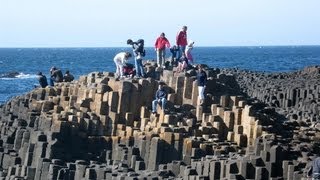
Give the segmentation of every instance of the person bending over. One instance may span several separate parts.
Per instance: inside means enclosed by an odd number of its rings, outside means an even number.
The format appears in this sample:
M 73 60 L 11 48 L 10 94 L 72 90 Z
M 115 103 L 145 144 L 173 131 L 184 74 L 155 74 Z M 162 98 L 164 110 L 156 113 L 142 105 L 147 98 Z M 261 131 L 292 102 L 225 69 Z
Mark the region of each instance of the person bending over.
M 119 77 L 124 77 L 123 70 L 125 69 L 123 69 L 125 64 L 130 57 L 132 57 L 131 53 L 127 52 L 122 52 L 118 53 L 114 58 L 114 61 L 116 65 L 116 76 Z
M 155 100 L 152 101 L 152 113 L 155 114 L 156 114 L 157 104 L 161 104 L 161 108 L 164 110 L 165 110 L 167 101 L 167 93 L 164 89 L 164 83 L 162 82 L 160 82 L 158 88 L 157 92 L 156 90 Z

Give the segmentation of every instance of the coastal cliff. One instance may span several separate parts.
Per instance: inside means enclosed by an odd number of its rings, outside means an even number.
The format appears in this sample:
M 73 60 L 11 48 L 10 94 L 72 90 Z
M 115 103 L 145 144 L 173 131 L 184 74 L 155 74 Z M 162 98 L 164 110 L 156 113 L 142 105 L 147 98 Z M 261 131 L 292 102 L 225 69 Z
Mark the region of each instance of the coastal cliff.
M 192 69 L 184 73 L 177 74 L 171 69 L 160 69 L 152 63 L 147 63 L 145 67 L 149 78 L 139 79 L 116 79 L 111 72 L 94 72 L 81 77 L 76 81 L 69 83 L 58 83 L 55 87 L 39 88 L 24 95 L 13 98 L 1 107 L 0 112 L 1 139 L 0 144 L 0 178 L 5 179 L 89 179 L 170 179 L 301 179 L 305 177 L 315 152 L 319 152 L 320 127 L 319 123 L 319 67 L 310 67 L 300 71 L 288 73 L 266 73 L 232 69 L 205 68 L 209 78 L 206 90 L 207 95 L 204 105 L 199 105 L 197 88 L 196 71 Z M 151 114 L 151 104 L 160 81 L 165 83 L 168 94 L 168 111 L 157 108 L 157 114 Z

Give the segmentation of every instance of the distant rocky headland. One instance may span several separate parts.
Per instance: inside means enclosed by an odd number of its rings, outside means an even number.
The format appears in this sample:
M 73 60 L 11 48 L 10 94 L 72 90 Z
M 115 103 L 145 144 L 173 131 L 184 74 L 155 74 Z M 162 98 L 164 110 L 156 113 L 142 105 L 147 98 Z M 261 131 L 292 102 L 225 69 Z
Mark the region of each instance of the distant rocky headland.
M 95 72 L 82 76 L 76 81 L 69 83 L 58 83 L 54 87 L 38 88 L 24 95 L 13 98 L 0 107 L 1 138 L 0 143 L 0 179 L 26 179 L 31 180 L 54 179 L 63 180 L 100 179 L 211 179 L 273 179 L 303 179 L 307 177 L 307 172 L 316 153 L 320 152 L 320 119 L 319 115 L 320 67 L 308 67 L 299 71 L 284 73 L 272 73 L 256 72 L 237 69 L 223 69 L 204 67 L 208 77 L 205 104 L 199 105 L 196 70 L 192 69 L 182 73 L 176 73 L 171 69 L 164 69 L 157 67 L 151 61 L 144 65 L 149 78 L 120 80 L 115 78 L 114 73 L 106 72 Z M 168 94 L 168 112 L 158 108 L 157 114 L 151 114 L 151 104 L 160 81 L 165 83 Z

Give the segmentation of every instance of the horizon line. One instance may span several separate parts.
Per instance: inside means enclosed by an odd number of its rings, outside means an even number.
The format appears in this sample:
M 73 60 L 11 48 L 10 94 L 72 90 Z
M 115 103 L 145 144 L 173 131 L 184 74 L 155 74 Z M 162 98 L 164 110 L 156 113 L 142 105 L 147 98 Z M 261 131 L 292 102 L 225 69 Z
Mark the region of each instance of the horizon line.
M 92 46 L 86 46 L 88 47 L 82 46 L 59 46 L 61 47 L 55 46 L 46 46 L 22 47 L 18 47 L 20 46 L 13 47 L 15 46 L 9 47 L 1 47 L 0 45 L 0 49 L 15 49 L 19 48 L 24 49 L 41 48 L 45 49 L 46 48 L 129 48 L 129 46 Z M 312 46 L 320 46 L 320 44 L 316 45 L 230 45 L 212 46 L 194 46 L 197 47 L 203 48 L 226 47 L 295 47 Z M 145 48 L 155 48 L 152 46 L 145 46 Z

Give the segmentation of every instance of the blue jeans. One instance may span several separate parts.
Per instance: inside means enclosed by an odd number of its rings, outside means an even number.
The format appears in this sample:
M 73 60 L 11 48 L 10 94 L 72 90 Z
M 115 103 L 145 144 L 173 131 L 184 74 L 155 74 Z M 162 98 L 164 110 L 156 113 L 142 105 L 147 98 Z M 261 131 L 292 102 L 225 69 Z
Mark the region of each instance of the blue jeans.
M 56 78 L 52 77 L 50 79 L 50 85 L 49 83 L 50 86 L 54 86 L 55 79 Z
M 142 63 L 142 59 L 137 59 L 136 57 L 135 61 L 135 65 L 136 73 L 137 77 L 141 76 L 144 77 L 145 75 L 144 69 Z
M 183 53 L 185 53 L 186 46 L 184 46 L 178 45 L 178 49 L 179 49 L 178 53 L 178 57 L 177 59 L 178 61 L 181 57 Z
M 161 98 L 159 99 L 153 100 L 152 103 L 152 112 L 156 112 L 158 102 L 160 104 L 161 101 L 161 106 L 163 110 L 165 109 L 167 101 L 166 98 Z M 160 103 L 159 101 L 160 99 Z
M 157 63 L 158 67 L 160 67 L 164 66 L 165 62 L 165 58 L 166 50 L 164 49 L 158 49 L 157 52 Z

